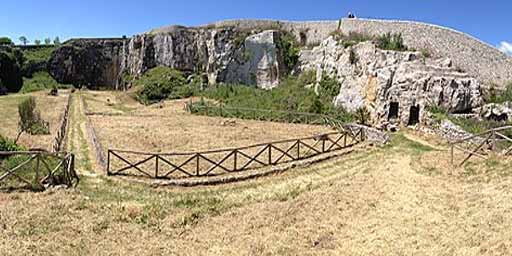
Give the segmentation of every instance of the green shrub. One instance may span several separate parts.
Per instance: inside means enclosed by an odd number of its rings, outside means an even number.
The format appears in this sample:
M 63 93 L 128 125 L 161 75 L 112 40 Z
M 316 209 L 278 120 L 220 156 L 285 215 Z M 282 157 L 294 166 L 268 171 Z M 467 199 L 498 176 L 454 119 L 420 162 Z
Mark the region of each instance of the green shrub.
M 327 101 L 328 101 L 332 102 L 335 97 L 340 94 L 341 83 L 335 78 L 329 77 L 328 75 L 324 74 L 319 84 L 318 89 L 318 93 L 321 98 Z
M 39 62 L 46 62 L 50 59 L 53 52 L 57 47 L 40 47 L 42 48 L 38 48 L 23 50 L 23 54 L 26 60 L 26 61 Z
M 314 70 L 309 72 L 305 72 L 298 77 L 289 77 L 283 81 L 280 86 L 272 90 L 265 90 L 253 87 L 242 85 L 219 85 L 209 88 L 203 92 L 202 96 L 221 102 L 224 106 L 234 108 L 250 108 L 271 110 L 275 111 L 302 112 L 328 115 L 347 122 L 354 120 L 352 114 L 347 112 L 342 108 L 338 108 L 333 105 L 333 97 L 339 93 L 339 85 L 336 80 L 328 78 L 323 79 L 321 83 L 322 89 L 321 95 L 317 95 L 312 88 L 305 87 L 315 82 L 316 76 Z M 283 114 L 269 113 L 264 116 L 257 117 L 258 119 L 269 120 L 282 120 L 287 118 L 278 116 Z M 232 117 L 245 118 L 254 118 L 254 113 L 248 113 L 242 112 Z M 210 115 L 222 115 L 222 113 L 216 112 L 211 112 Z M 204 100 L 201 104 L 207 104 Z
M 484 94 L 485 101 L 488 103 L 497 103 L 512 102 L 512 82 L 510 82 L 505 86 L 505 90 L 501 90 L 497 89 L 497 85 L 492 85 L 487 91 L 485 96 Z
M 32 135 L 49 134 L 49 123 L 42 119 L 40 113 L 37 109 L 36 100 L 32 96 L 22 101 L 18 106 L 19 120 L 18 124 L 19 130 L 18 138 L 15 140 L 17 141 L 19 137 L 22 133 L 26 132 Z
M 21 90 L 20 89 L 20 93 L 28 93 L 41 90 L 52 89 L 56 88 L 59 89 L 65 89 L 72 88 L 72 85 L 59 84 L 56 80 L 51 77 L 48 72 L 38 72 L 34 74 L 32 78 L 24 78 L 24 84 Z
M 403 41 L 403 38 L 401 33 L 395 34 L 387 33 L 377 38 L 377 47 L 384 50 L 401 51 L 407 51 L 408 49 L 405 45 Z
M 189 97 L 193 95 L 195 90 L 194 86 L 188 84 L 183 74 L 179 71 L 166 67 L 157 67 L 150 70 L 139 79 L 134 82 L 134 86 L 139 87 L 137 94 L 137 99 L 144 104 L 152 104 L 167 99 L 177 99 Z
M 369 110 L 365 107 L 360 107 L 362 108 L 358 108 L 355 113 L 355 118 L 358 124 L 365 125 L 367 125 L 371 118 L 371 116 Z
M 0 151 L 4 151 L 9 152 L 22 150 L 22 147 L 18 146 L 15 141 L 9 139 L 0 135 Z
M 299 44 L 296 39 L 294 35 L 290 33 L 282 33 L 280 39 L 278 43 L 278 47 L 282 52 L 285 66 L 286 66 L 289 71 L 293 69 L 296 65 L 298 63 L 300 50 Z

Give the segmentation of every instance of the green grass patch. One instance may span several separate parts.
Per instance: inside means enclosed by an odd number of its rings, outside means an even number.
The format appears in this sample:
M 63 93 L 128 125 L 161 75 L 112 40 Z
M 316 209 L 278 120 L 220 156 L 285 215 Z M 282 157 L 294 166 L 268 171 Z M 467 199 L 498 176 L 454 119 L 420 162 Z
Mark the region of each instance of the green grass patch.
M 50 58 L 53 52 L 57 47 L 42 47 L 40 48 L 30 49 L 22 51 L 25 59 L 28 62 L 47 62 Z
M 56 80 L 52 78 L 48 72 L 43 71 L 41 72 L 34 73 L 32 78 L 24 78 L 24 84 L 21 90 L 20 89 L 20 93 L 27 93 L 44 90 L 57 88 L 58 89 L 68 89 L 72 87 L 72 85 L 59 84 Z

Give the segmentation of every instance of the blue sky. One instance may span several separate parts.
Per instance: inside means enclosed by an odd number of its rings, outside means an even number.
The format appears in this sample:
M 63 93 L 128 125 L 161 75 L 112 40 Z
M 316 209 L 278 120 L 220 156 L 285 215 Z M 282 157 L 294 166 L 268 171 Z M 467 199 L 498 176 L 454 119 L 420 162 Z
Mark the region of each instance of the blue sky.
M 498 47 L 507 48 L 506 42 L 512 42 L 511 16 L 512 12 L 512 1 L 508 0 L 337 0 L 264 0 L 252 1 L 230 0 L 186 0 L 58 0 L 48 1 L 34 0 L 14 1 L 2 1 L 0 8 L 0 36 L 8 36 L 15 39 L 24 34 L 31 40 L 58 36 L 62 39 L 77 37 L 113 37 L 137 34 L 154 28 L 172 24 L 197 25 L 219 20 L 239 18 L 262 18 L 292 20 L 313 20 L 338 19 L 351 10 L 361 17 L 413 20 L 422 21 L 451 27 L 470 34 Z M 509 49 L 512 53 L 512 45 L 508 44 Z

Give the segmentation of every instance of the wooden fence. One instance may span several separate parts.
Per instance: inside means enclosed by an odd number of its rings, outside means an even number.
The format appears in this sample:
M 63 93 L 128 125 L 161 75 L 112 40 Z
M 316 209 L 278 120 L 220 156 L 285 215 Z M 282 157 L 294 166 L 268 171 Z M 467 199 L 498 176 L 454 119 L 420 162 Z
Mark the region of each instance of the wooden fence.
M 44 190 L 46 187 L 60 185 L 64 185 L 68 187 L 72 187 L 77 185 L 79 181 L 78 176 L 75 171 L 75 158 L 73 154 L 69 153 L 50 153 L 46 151 L 25 151 L 23 152 L 0 152 L 0 188 L 4 189 L 25 188 L 36 190 Z
M 451 162 L 455 167 L 455 152 L 458 151 L 462 152 L 464 156 L 463 161 L 458 164 L 458 166 L 462 166 L 473 157 L 477 157 L 483 159 L 487 159 L 490 155 L 507 156 L 511 155 L 512 151 L 512 138 L 503 134 L 508 131 L 512 131 L 512 126 L 506 126 L 504 127 L 492 129 L 479 134 L 473 135 L 463 139 L 455 141 L 450 143 L 451 149 Z
M 322 154 L 351 147 L 365 140 L 364 128 L 357 131 L 340 131 L 304 138 L 271 142 L 245 147 L 198 152 L 178 153 L 149 153 L 108 149 L 107 164 L 107 175 L 127 175 L 161 179 L 214 176 L 229 173 L 246 171 L 251 169 L 274 165 L 305 159 Z
M 67 130 L 69 122 L 69 114 L 72 97 L 71 93 L 68 97 L 68 101 L 63 115 L 59 129 L 53 143 L 52 148 L 52 152 L 57 152 L 61 151 L 67 134 Z
M 290 123 L 300 123 L 318 125 L 322 125 L 333 126 L 331 125 L 342 123 L 339 117 L 303 112 L 298 112 L 275 110 L 248 108 L 239 107 L 235 108 L 221 105 L 217 106 L 212 106 L 207 103 L 205 104 L 200 104 L 200 102 L 187 102 L 184 109 L 190 113 L 211 116 L 215 116 L 246 119 Z

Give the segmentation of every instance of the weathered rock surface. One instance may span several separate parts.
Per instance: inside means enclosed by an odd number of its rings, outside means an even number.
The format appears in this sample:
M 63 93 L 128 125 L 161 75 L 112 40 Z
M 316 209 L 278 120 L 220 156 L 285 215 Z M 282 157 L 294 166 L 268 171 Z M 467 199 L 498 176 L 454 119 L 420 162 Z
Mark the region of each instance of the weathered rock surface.
M 393 119 L 398 119 L 402 125 L 414 124 L 420 121 L 422 112 L 428 106 L 441 106 L 454 113 L 470 111 L 474 108 L 480 106 L 482 102 L 479 81 L 465 73 L 461 73 L 451 66 L 451 61 L 447 59 L 430 60 L 422 58 L 421 52 L 406 52 L 388 51 L 379 49 L 371 42 L 361 43 L 352 47 L 345 48 L 342 43 L 331 37 L 312 50 L 302 52 L 299 69 L 303 71 L 312 69 L 316 71 L 318 82 L 324 75 L 336 78 L 341 84 L 340 93 L 335 100 L 335 104 L 345 107 L 348 111 L 354 111 L 364 106 L 369 109 L 375 124 L 383 124 Z
M 124 74 L 140 77 L 149 69 L 159 66 L 165 66 L 188 73 L 198 73 L 206 75 L 210 84 L 223 83 L 240 83 L 257 86 L 263 88 L 272 88 L 278 85 L 280 77 L 287 70 L 282 64 L 282 60 L 278 47 L 280 36 L 280 31 L 264 31 L 247 37 L 232 29 L 204 29 L 186 28 L 176 26 L 164 33 L 138 35 L 128 40 L 117 39 L 91 40 L 78 39 L 72 41 L 55 51 L 49 63 L 50 74 L 59 82 L 93 87 L 104 86 L 120 89 L 122 85 L 121 80 Z
M 0 94 L 4 94 L 8 92 L 18 92 L 22 88 L 23 84 L 21 69 L 19 63 L 20 62 L 18 58 L 20 53 L 13 49 L 7 47 L 0 49 Z
M 505 102 L 500 104 L 494 103 L 487 104 L 482 107 L 480 111 L 480 116 L 485 119 L 489 120 L 500 121 L 498 122 L 508 121 L 512 120 L 512 102 Z
M 48 63 L 48 71 L 58 82 L 66 84 L 72 84 L 76 86 L 86 86 L 91 88 L 108 87 L 117 89 L 122 72 L 121 68 L 123 59 L 125 46 L 127 42 L 125 39 L 77 39 L 67 42 L 65 45 L 54 51 Z

